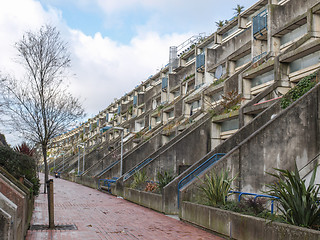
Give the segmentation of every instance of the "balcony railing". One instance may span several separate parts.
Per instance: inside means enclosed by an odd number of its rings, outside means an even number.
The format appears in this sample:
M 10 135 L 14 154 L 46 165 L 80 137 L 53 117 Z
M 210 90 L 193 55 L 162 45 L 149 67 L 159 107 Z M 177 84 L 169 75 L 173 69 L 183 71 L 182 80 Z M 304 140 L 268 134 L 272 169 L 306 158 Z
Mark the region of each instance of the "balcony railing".
M 254 57 L 252 60 L 253 64 L 254 63 L 258 61 L 262 58 L 267 55 L 267 52 L 263 52 L 263 53 L 259 55 Z
M 206 54 L 202 53 L 196 56 L 196 67 L 197 71 L 201 70 L 202 71 L 204 70 L 205 60 L 205 55 Z
M 267 29 L 267 20 L 268 14 L 267 10 L 264 10 L 254 17 L 253 17 L 252 21 L 253 25 L 253 35 L 257 35 L 255 34 L 260 33 L 262 36 L 262 30 Z
M 138 96 L 134 96 L 133 99 L 133 105 L 136 106 L 137 106 L 138 98 Z
M 166 91 L 168 86 L 168 78 L 166 77 L 164 78 L 162 78 L 162 91 Z

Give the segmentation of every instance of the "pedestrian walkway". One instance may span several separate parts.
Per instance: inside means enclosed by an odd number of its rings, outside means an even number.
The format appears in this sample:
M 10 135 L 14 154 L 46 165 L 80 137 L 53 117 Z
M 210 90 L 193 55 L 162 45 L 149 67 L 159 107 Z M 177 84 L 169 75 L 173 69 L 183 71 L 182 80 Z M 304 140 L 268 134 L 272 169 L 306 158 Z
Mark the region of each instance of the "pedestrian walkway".
M 145 240 L 222 240 L 222 238 L 188 224 L 127 201 L 78 184 L 61 179 L 54 179 L 54 187 L 55 225 L 76 225 L 77 230 L 29 230 L 26 239 L 31 240 L 35 239 L 40 240 L 51 239 L 58 240 L 62 239 L 71 240 L 78 240 L 82 239 L 89 240 L 101 239 L 124 240 L 138 239 Z M 40 194 L 36 199 L 31 225 L 48 225 L 48 219 L 47 194 Z M 41 176 L 43 183 L 43 174 Z

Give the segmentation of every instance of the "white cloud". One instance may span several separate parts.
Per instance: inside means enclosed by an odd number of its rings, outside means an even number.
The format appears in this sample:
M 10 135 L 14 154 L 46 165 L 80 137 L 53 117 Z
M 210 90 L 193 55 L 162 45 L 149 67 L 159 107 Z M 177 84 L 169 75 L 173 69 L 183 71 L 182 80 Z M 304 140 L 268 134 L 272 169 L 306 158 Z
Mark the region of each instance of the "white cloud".
M 98 32 L 94 37 L 86 36 L 81 31 L 71 30 L 72 40 L 73 64 L 73 68 L 77 76 L 72 83 L 74 93 L 86 97 L 85 105 L 90 115 L 104 109 L 112 102 L 114 98 L 119 98 L 131 90 L 142 81 L 146 80 L 149 75 L 156 73 L 157 68 L 160 68 L 168 62 L 169 50 L 169 46 L 180 43 L 186 39 L 187 35 L 169 35 L 161 37 L 155 32 L 141 33 L 132 39 L 129 45 L 122 45 L 106 37 L 104 39 Z
M 42 25 L 49 23 L 57 26 L 61 33 L 63 39 L 68 42 L 72 56 L 72 71 L 76 76 L 70 80 L 70 89 L 75 95 L 85 99 L 84 104 L 85 109 L 88 113 L 88 118 L 107 107 L 114 99 L 122 97 L 125 93 L 130 91 L 142 81 L 146 80 L 149 75 L 156 73 L 157 69 L 162 67 L 168 62 L 169 50 L 169 46 L 177 45 L 184 41 L 191 34 L 173 34 L 161 36 L 157 33 L 141 28 L 138 34 L 126 45 L 121 44 L 107 37 L 102 37 L 100 33 L 96 33 L 93 37 L 86 35 L 79 30 L 70 29 L 62 19 L 60 10 L 50 8 L 47 11 L 43 9 L 40 3 L 34 0 L 10 0 L 0 4 L 0 30 L 1 34 L 0 41 L 0 71 L 4 73 L 17 73 L 17 69 L 21 67 L 13 61 L 16 55 L 16 51 L 13 44 L 20 39 L 25 31 L 35 31 Z M 7 134 L 8 141 L 16 144 L 20 140 L 7 132 L 3 132 Z

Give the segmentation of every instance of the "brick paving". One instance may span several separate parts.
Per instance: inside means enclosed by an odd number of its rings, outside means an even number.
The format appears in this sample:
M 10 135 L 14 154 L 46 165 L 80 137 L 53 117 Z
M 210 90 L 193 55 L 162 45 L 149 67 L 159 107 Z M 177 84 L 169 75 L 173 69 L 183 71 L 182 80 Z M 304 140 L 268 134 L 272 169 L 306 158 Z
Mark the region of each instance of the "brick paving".
M 52 239 L 57 240 L 64 239 L 68 240 L 79 239 L 93 240 L 97 239 L 128 240 L 185 240 L 222 240 L 222 238 L 188 224 L 127 201 L 78 184 L 61 179 L 54 179 L 54 185 L 55 225 L 69 225 L 74 224 L 79 230 L 29 230 L 27 234 L 26 240 L 31 240 L 35 239 L 39 240 Z M 31 225 L 48 225 L 47 195 L 41 194 L 35 199 L 35 207 L 32 218 Z

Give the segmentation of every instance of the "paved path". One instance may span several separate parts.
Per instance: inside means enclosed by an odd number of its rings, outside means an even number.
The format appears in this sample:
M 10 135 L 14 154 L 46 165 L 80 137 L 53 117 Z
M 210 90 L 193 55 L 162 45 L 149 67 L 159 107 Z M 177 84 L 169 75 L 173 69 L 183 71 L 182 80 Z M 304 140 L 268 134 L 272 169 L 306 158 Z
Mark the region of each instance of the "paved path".
M 55 239 L 77 240 L 82 239 L 88 240 L 101 239 L 126 240 L 172 240 L 178 240 L 182 239 L 195 240 L 221 240 L 223 239 L 210 233 L 185 223 L 151 210 L 124 200 L 81 185 L 60 179 L 54 179 L 54 185 L 55 225 L 64 225 L 75 224 L 79 230 L 38 230 L 28 231 L 27 240 L 38 239 L 36 240 Z M 48 225 L 47 195 L 41 193 L 36 200 L 31 225 Z

